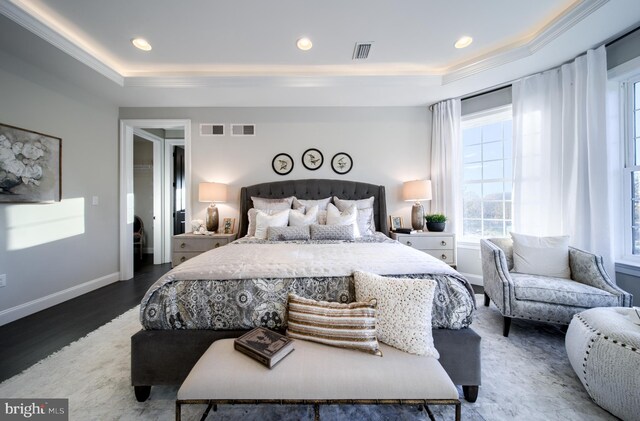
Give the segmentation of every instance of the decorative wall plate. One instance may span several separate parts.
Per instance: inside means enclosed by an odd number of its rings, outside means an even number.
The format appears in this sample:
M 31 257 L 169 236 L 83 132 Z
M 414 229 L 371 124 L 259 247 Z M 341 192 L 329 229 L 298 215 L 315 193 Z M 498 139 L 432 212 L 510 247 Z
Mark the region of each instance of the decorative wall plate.
M 343 152 L 339 152 L 333 156 L 331 162 L 331 166 L 334 172 L 342 175 L 348 173 L 352 169 L 353 165 L 353 161 L 349 154 Z
M 283 153 L 279 153 L 273 158 L 272 163 L 272 167 L 275 172 L 280 175 L 286 175 L 288 174 L 293 170 L 294 162 L 290 155 Z
M 309 170 L 316 170 L 322 166 L 324 160 L 323 155 L 318 149 L 312 148 L 305 151 L 302 156 L 302 162 L 305 168 Z

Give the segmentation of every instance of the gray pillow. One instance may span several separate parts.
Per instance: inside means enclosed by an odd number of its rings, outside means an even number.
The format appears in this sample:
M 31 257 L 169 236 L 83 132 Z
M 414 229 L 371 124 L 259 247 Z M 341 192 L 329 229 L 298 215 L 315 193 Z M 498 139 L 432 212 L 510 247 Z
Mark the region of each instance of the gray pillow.
M 354 224 L 344 225 L 320 225 L 314 224 L 310 226 L 311 240 L 355 240 L 354 231 Z
M 274 227 L 269 227 L 267 233 L 267 239 L 270 241 L 277 241 L 300 240 L 310 240 L 310 230 L 308 225 L 305 226 L 296 226 Z

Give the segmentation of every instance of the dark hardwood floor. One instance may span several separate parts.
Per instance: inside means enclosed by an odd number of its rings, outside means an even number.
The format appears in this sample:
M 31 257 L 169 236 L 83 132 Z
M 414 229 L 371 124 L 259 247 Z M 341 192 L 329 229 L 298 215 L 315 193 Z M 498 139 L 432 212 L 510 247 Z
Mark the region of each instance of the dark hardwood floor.
M 159 277 L 170 269 L 170 264 L 152 265 L 152 255 L 145 255 L 142 262 L 136 260 L 136 270 L 133 279 L 111 284 L 55 306 L 0 327 L 0 382 L 14 376 L 35 363 L 110 321 L 123 313 L 139 304 L 146 291 Z

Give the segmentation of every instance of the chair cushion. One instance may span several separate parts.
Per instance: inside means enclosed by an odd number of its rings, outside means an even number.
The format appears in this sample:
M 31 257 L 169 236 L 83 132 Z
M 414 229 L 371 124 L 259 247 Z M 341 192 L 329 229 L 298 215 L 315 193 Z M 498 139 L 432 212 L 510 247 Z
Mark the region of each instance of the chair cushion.
M 589 308 L 594 307 L 609 307 L 618 305 L 618 300 L 616 296 L 606 291 L 596 288 L 568 279 L 517 273 L 510 273 L 514 285 L 515 299 Z

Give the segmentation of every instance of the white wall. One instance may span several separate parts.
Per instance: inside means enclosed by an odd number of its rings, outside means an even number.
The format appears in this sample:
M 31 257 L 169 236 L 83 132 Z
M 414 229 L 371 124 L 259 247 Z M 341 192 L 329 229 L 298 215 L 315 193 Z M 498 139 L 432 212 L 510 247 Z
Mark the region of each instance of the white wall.
M 215 181 L 229 184 L 229 202 L 219 205 L 221 217 L 238 217 L 239 191 L 242 186 L 277 180 L 315 178 L 330 178 L 369 182 L 386 186 L 388 212 L 409 219 L 411 204 L 401 200 L 400 194 L 403 181 L 429 177 L 431 115 L 426 107 L 359 107 L 355 108 L 319 107 L 302 108 L 120 108 L 120 119 L 192 119 L 192 172 L 191 176 L 192 196 L 192 218 L 204 218 L 207 204 L 197 202 L 197 185 L 203 181 Z M 346 152 L 352 156 L 354 163 L 353 169 L 347 175 L 338 175 L 330 169 L 330 158 L 337 152 Z M 271 168 L 272 157 L 281 152 L 289 153 L 295 160 L 293 171 L 286 176 L 277 175 Z M 323 153 L 325 162 L 317 171 L 309 171 L 301 164 L 301 155 L 307 148 L 317 148 Z M 221 137 L 200 137 L 199 128 L 200 123 L 224 123 L 227 135 Z M 228 134 L 230 123 L 256 124 L 256 137 L 233 137 Z
M 117 107 L 102 102 L 88 93 L 54 78 L 0 51 L 0 122 L 48 134 L 62 138 L 62 201 L 54 204 L 0 204 L 0 274 L 7 274 L 7 286 L 0 289 L 0 324 L 6 323 L 118 279 L 117 235 L 118 229 L 118 215 Z M 99 205 L 92 205 L 92 196 L 97 196 Z

